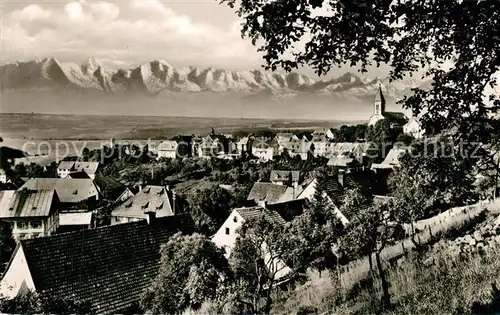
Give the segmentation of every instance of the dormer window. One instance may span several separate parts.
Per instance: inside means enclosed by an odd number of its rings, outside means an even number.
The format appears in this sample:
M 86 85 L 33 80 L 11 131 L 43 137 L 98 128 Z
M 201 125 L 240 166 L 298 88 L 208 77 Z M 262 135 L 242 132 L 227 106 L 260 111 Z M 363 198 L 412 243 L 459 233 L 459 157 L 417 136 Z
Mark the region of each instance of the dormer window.
M 78 194 L 78 189 L 75 189 L 73 192 L 74 195 Z
M 149 204 L 149 202 L 145 202 L 142 206 L 141 208 L 144 209 L 148 208 Z
M 37 206 L 34 206 L 33 205 L 32 210 L 36 210 L 37 208 Z

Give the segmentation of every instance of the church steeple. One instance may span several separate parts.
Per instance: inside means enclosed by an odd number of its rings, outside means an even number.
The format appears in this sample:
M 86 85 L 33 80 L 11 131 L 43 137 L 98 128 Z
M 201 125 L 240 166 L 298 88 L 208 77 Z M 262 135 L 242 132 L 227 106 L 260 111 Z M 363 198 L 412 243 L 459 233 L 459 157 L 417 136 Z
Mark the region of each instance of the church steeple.
M 383 115 L 385 112 L 385 99 L 382 90 L 381 85 L 379 82 L 379 87 L 376 95 L 374 101 L 374 115 Z

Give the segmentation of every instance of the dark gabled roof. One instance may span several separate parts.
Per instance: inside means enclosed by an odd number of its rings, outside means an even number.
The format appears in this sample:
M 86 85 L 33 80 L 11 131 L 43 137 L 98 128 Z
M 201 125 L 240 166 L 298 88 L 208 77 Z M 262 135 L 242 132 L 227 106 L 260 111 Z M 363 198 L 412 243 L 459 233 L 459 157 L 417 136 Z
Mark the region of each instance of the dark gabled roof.
M 83 171 L 81 171 L 77 172 L 69 173 L 67 177 L 70 178 L 76 179 L 77 178 L 88 178 L 86 179 L 90 178 L 88 174 L 87 173 Z
M 255 182 L 246 200 L 253 200 L 257 202 L 262 201 L 266 201 L 270 203 L 277 202 L 280 198 L 285 192 L 287 188 L 286 186 L 282 185 L 275 184 L 269 183 Z
M 175 217 L 157 218 L 151 226 L 145 220 L 82 231 L 58 234 L 46 237 L 22 240 L 21 243 L 36 291 L 44 295 L 89 302 L 94 312 L 100 314 L 109 314 L 121 312 L 138 304 L 140 295 L 156 276 L 158 270 L 160 258 L 160 245 L 166 242 L 170 236 L 178 232 L 189 233 L 194 231 L 192 218 L 188 215 L 180 215 Z
M 243 208 L 234 209 L 234 211 L 238 212 L 244 220 L 258 219 L 258 218 L 262 217 L 266 220 L 273 223 L 283 225 L 287 222 L 281 217 L 279 213 L 273 210 L 269 210 L 261 207 L 247 207 Z
M 405 123 L 409 120 L 408 119 L 407 117 L 404 113 L 398 112 L 387 112 L 387 111 L 383 113 L 384 118 L 392 122 Z

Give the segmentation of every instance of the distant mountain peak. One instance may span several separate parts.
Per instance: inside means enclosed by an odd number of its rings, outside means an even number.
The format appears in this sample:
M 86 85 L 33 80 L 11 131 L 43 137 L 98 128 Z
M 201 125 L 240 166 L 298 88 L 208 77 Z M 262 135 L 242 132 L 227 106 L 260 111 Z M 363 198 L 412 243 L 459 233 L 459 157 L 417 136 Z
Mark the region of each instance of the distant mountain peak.
M 53 57 L 48 57 L 38 61 L 9 64 L 1 66 L 0 78 L 3 84 L 3 88 L 15 90 L 27 88 L 32 89 L 37 87 L 60 89 L 64 88 L 106 91 L 110 94 L 128 92 L 155 95 L 173 92 L 196 92 L 209 91 L 219 93 L 235 92 L 247 95 L 258 93 L 271 94 L 275 96 L 281 96 L 286 95 L 287 100 L 293 95 L 303 94 L 308 95 L 329 95 L 343 99 L 373 99 L 380 80 L 384 82 L 384 92 L 390 98 L 398 98 L 408 92 L 410 88 L 420 84 L 414 81 L 386 83 L 387 80 L 366 78 L 352 72 L 347 72 L 340 76 L 329 80 L 316 80 L 302 73 L 296 71 L 288 73 L 266 71 L 261 68 L 236 71 L 212 66 L 208 67 L 187 66 L 182 68 L 174 68 L 170 63 L 161 59 L 147 62 L 130 69 L 104 70 L 101 61 L 93 57 L 88 57 L 79 65 L 72 63 L 62 63 Z

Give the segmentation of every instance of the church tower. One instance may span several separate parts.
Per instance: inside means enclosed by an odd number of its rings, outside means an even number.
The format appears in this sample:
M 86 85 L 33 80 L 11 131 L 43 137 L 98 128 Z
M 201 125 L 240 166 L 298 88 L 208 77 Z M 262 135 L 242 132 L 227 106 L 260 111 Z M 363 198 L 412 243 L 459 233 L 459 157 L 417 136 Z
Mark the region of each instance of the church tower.
M 378 121 L 384 119 L 385 109 L 386 101 L 385 103 L 385 98 L 382 91 L 381 85 L 379 82 L 379 87 L 373 103 L 373 113 L 369 120 L 368 126 L 374 126 Z

